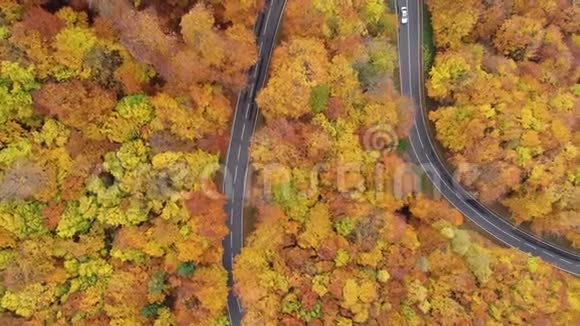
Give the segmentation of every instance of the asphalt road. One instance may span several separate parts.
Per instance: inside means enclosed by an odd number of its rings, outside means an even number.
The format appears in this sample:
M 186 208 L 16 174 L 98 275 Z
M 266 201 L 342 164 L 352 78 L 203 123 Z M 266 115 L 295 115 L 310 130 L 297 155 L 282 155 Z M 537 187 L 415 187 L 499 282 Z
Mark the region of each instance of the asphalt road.
M 399 49 L 401 92 L 412 100 L 416 113 L 415 124 L 409 137 L 410 143 L 409 155 L 412 161 L 420 166 L 437 189 L 450 203 L 484 231 L 504 243 L 519 250 L 541 258 L 562 270 L 580 277 L 580 254 L 561 248 L 517 227 L 482 204 L 468 191 L 456 182 L 450 169 L 445 163 L 443 151 L 435 140 L 434 134 L 428 119 L 428 110 L 425 105 L 422 60 L 422 36 L 423 0 L 398 0 L 398 7 L 407 6 L 409 14 L 409 22 L 399 27 Z
M 244 202 L 248 177 L 250 141 L 256 126 L 258 108 L 255 103 L 255 97 L 257 93 L 264 85 L 268 75 L 268 67 L 275 44 L 276 36 L 287 0 L 271 0 L 266 2 L 266 7 L 257 19 L 255 31 L 259 47 L 258 60 L 255 66 L 250 70 L 248 86 L 240 92 L 237 100 L 235 114 L 232 123 L 229 148 L 227 153 L 224 174 L 223 191 L 227 199 L 226 210 L 229 219 L 228 224 L 230 232 L 223 242 L 224 251 L 223 262 L 224 266 L 228 272 L 228 286 L 230 290 L 228 297 L 228 317 L 232 326 L 240 325 L 243 313 L 239 300 L 234 292 L 233 271 L 234 257 L 240 253 L 244 240 L 243 228 L 244 224 Z

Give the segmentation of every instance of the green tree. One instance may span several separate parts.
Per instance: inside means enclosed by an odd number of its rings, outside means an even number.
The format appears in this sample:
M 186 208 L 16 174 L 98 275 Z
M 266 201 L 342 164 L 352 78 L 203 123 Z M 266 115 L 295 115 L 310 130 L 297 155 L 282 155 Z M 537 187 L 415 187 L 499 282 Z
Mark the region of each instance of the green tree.
M 334 226 L 338 234 L 345 237 L 351 234 L 354 229 L 355 225 L 355 222 L 350 217 L 346 217 L 341 219 L 340 218 L 337 222 L 336 221 Z
M 26 68 L 17 63 L 8 61 L 0 61 L 0 125 L 5 124 L 7 120 L 12 119 L 22 120 L 30 118 L 33 114 L 32 100 L 31 91 L 38 88 L 39 86 L 35 79 L 35 71 L 33 66 L 31 65 Z
M 330 94 L 330 86 L 326 85 L 320 85 L 316 86 L 311 90 L 310 105 L 312 112 L 315 114 L 323 112 L 326 110 Z

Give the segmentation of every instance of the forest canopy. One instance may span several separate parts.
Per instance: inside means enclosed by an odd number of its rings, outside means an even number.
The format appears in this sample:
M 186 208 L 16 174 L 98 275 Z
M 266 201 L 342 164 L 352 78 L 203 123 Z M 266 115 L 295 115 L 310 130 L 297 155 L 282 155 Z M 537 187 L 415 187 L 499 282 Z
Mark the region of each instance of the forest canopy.
M 480 200 L 486 203 L 498 202 L 505 205 L 514 222 L 528 224 L 537 233 L 564 237 L 575 247 L 580 247 L 580 216 L 579 212 L 580 184 L 578 111 L 580 103 L 580 69 L 578 65 L 580 46 L 580 8 L 569 1 L 550 0 L 534 1 L 472 0 L 468 1 L 428 0 L 428 5 L 432 15 L 436 55 L 427 86 L 429 96 L 438 103 L 437 109 L 431 113 L 438 139 L 448 150 L 450 160 L 457 167 L 462 182 L 478 192 Z
M 266 2 L 260 0 L 0 0 L 0 325 L 228 325 L 227 291 L 236 292 L 244 311 L 243 325 L 528 325 L 575 325 L 580 317 L 580 280 L 538 259 L 494 243 L 477 232 L 457 210 L 416 184 L 413 165 L 406 160 L 405 145 L 414 117 L 412 103 L 398 92 L 397 13 L 382 0 L 287 0 L 279 42 L 272 57 L 267 84 L 257 95 L 261 124 L 251 139 L 250 158 L 254 170 L 251 203 L 258 217 L 234 266 L 234 288 L 228 289 L 228 273 L 222 265 L 222 242 L 227 234 L 225 199 L 218 186 L 220 164 L 228 147 L 230 125 L 239 91 L 248 83 L 247 73 L 258 58 L 254 25 Z M 437 51 L 427 88 L 440 107 L 431 116 L 441 140 L 458 166 L 479 166 L 463 171 L 462 180 L 479 191 L 480 199 L 504 202 L 519 223 L 531 221 L 535 229 L 564 235 L 578 245 L 578 134 L 575 123 L 578 101 L 578 8 L 561 1 L 429 0 Z
M 220 159 L 227 147 L 229 123 L 237 93 L 245 82 L 246 72 L 256 59 L 256 48 L 252 27 L 262 2 L 214 1 L 30 1 L 0 0 L 0 280 L 0 325 L 40 324 L 151 325 L 226 325 L 227 274 L 221 264 L 222 252 L 221 242 L 226 235 L 224 199 L 214 182 Z

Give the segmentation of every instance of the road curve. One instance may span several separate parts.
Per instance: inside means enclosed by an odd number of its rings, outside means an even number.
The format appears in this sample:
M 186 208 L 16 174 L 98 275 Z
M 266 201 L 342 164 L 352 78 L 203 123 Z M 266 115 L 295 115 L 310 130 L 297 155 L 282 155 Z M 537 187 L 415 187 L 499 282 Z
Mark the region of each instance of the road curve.
M 435 140 L 428 118 L 428 110 L 425 104 L 423 67 L 422 62 L 423 0 L 398 0 L 398 8 L 407 6 L 409 14 L 409 23 L 400 26 L 398 38 L 399 50 L 401 93 L 410 98 L 412 104 L 416 109 L 415 123 L 411 131 L 409 139 L 411 145 L 408 153 L 411 160 L 420 166 L 441 194 L 456 208 L 481 229 L 505 244 L 535 256 L 539 257 L 558 268 L 580 277 L 580 254 L 557 246 L 515 226 L 482 204 L 468 191 L 456 182 L 451 171 L 445 163 L 442 149 Z
M 267 78 L 268 68 L 285 6 L 287 0 L 271 0 L 266 2 L 266 6 L 263 12 L 257 18 L 255 31 L 259 47 L 257 64 L 251 68 L 249 74 L 248 86 L 241 90 L 237 100 L 234 118 L 232 122 L 229 145 L 226 159 L 222 189 L 227 199 L 226 210 L 228 217 L 229 233 L 223 241 L 224 254 L 223 259 L 223 264 L 228 273 L 228 286 L 230 290 L 227 301 L 228 307 L 228 317 L 232 326 L 240 325 L 243 313 L 240 302 L 234 292 L 233 269 L 234 257 L 240 253 L 243 245 L 244 205 L 249 164 L 249 145 L 256 126 L 258 108 L 255 103 L 256 94 L 264 85 Z

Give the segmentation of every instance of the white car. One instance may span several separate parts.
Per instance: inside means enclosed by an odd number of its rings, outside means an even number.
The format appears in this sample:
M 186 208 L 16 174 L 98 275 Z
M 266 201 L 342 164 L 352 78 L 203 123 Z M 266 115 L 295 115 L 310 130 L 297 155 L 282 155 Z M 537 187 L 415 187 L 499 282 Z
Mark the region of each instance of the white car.
M 401 15 L 401 23 L 403 24 L 407 24 L 408 20 L 408 12 L 407 7 L 401 7 L 401 11 L 400 9 Z

